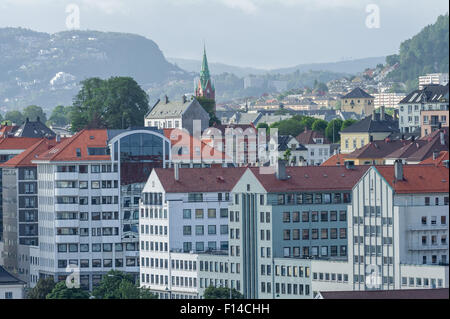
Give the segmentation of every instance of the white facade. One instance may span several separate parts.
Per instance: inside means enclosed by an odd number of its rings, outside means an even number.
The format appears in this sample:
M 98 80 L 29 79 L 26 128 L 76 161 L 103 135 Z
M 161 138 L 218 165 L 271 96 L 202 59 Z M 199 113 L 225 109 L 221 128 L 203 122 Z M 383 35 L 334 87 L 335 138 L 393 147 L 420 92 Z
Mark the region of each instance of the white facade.
M 5 299 L 24 299 L 24 285 L 18 284 L 8 285 L 4 285 L 0 284 L 0 300 Z
M 321 144 L 319 140 L 318 142 L 316 138 L 316 144 L 308 144 L 304 145 L 307 149 L 308 150 L 307 155 L 306 162 L 307 160 L 308 165 L 319 165 L 324 162 L 332 155 L 331 152 L 331 144 Z
M 377 93 L 372 95 L 375 97 L 374 104 L 375 109 L 380 108 L 378 107 L 384 106 L 387 108 L 398 108 L 398 103 L 407 95 L 403 93 L 388 93 L 382 92 L 384 93 Z
M 428 266 L 427 276 L 443 284 L 439 288 L 448 287 L 448 206 L 444 204 L 444 197 L 448 197 L 448 193 L 428 194 L 397 194 L 373 166 L 366 173 L 353 190 L 353 205 L 349 206 L 349 258 L 349 266 L 353 268 L 353 290 L 380 289 L 401 289 L 406 287 L 401 284 L 401 270 L 418 273 L 420 267 Z M 425 207 L 425 197 L 434 199 L 438 198 L 440 205 Z M 376 278 L 375 287 L 370 282 L 371 278 Z M 429 244 L 433 235 L 436 239 L 434 244 Z M 422 217 L 429 223 L 422 225 Z M 427 239 L 425 243 L 421 242 L 424 235 Z M 369 277 L 375 272 L 375 277 Z M 430 220 L 435 220 L 432 225 Z
M 39 275 L 50 275 L 61 281 L 70 271 L 65 269 L 70 265 L 80 266 L 81 284 L 90 288 L 101 280 L 101 275 L 112 269 L 133 273 L 138 273 L 138 253 L 137 241 L 127 240 L 122 240 L 122 219 L 119 198 L 120 189 L 119 184 L 120 179 L 117 164 L 113 165 L 110 161 L 101 161 L 97 162 L 74 162 L 38 164 L 38 175 L 39 215 L 40 253 Z
M 449 81 L 449 74 L 447 73 L 435 73 L 431 74 L 428 74 L 423 76 L 419 76 L 419 89 L 422 89 L 424 85 L 435 84 L 445 85 L 450 82 Z
M 214 253 L 219 254 L 228 251 L 228 212 L 229 196 L 228 192 L 194 193 L 176 193 L 166 192 L 156 172 L 153 170 L 143 190 L 143 200 L 140 205 L 140 217 L 139 221 L 140 239 L 140 256 L 141 260 L 140 273 L 141 286 L 149 288 L 154 292 L 159 293 L 161 298 L 198 298 L 198 255 L 204 253 Z
M 442 110 L 448 110 L 448 102 L 428 103 L 424 103 L 403 103 L 399 104 L 399 127 L 401 132 L 412 132 L 418 128 L 420 133 L 421 122 L 421 111 Z

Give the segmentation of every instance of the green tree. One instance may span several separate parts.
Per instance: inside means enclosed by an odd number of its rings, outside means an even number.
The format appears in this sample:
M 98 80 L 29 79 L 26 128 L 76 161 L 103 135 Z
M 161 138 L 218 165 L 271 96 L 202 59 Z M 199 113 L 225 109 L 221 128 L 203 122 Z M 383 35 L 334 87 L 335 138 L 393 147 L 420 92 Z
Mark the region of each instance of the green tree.
M 340 136 L 339 133 L 341 129 L 343 121 L 341 119 L 337 118 L 332 120 L 328 123 L 328 124 L 325 130 L 325 135 L 328 139 L 334 143 L 339 141 L 340 140 Z
M 53 110 L 48 121 L 50 123 L 49 124 L 61 127 L 63 127 L 70 123 L 69 122 L 69 116 L 71 108 L 70 106 L 57 105 Z
M 313 123 L 315 122 L 316 118 L 305 116 L 304 116 L 301 121 L 301 124 L 309 130 L 313 129 L 312 128 Z
M 259 123 L 258 123 L 256 127 L 257 129 L 262 128 L 269 129 L 269 125 L 267 123 L 263 123 L 261 122 Z
M 53 290 L 46 296 L 46 299 L 89 299 L 90 295 L 87 291 L 83 290 L 80 288 L 67 288 L 65 281 L 62 281 L 57 283 Z
M 48 120 L 47 119 L 46 115 L 41 107 L 34 105 L 30 105 L 24 109 L 22 113 L 24 118 L 26 119 L 27 118 L 31 121 L 37 121 L 38 117 L 40 121 L 40 122 L 44 123 Z
M 54 282 L 53 278 L 40 278 L 37 283 L 35 287 L 30 289 L 27 294 L 27 298 L 30 299 L 46 299 L 47 294 L 48 294 L 52 291 L 55 286 L 55 282 Z
M 209 287 L 204 290 L 204 299 L 230 299 L 230 289 L 225 287 L 220 287 L 216 288 L 212 286 Z M 243 295 L 238 291 L 236 289 L 232 288 L 231 293 L 231 299 L 243 299 Z
M 16 110 L 12 110 L 14 111 L 8 111 L 5 115 L 4 119 L 10 124 L 14 123 L 18 125 L 22 124 L 23 123 L 25 119 L 23 115 L 20 111 Z
M 323 133 L 325 133 L 326 127 L 328 126 L 328 122 L 324 120 L 320 119 L 316 119 L 313 123 L 312 126 L 312 130 L 315 131 Z
M 344 121 L 343 122 L 341 127 L 341 131 L 357 122 L 359 122 L 353 119 L 348 119 Z
M 70 114 L 71 127 L 73 131 L 77 131 L 85 127 L 94 128 L 126 128 L 132 126 L 142 126 L 144 123 L 144 118 L 149 108 L 147 95 L 137 83 L 135 80 L 129 77 L 112 77 L 106 80 L 96 78 L 91 78 L 81 82 L 82 87 L 74 100 L 73 107 Z
M 103 277 L 99 285 L 93 290 L 92 295 L 97 299 L 155 299 L 158 297 L 146 289 L 140 288 L 135 284 L 132 276 L 121 271 L 111 270 Z
M 273 128 L 278 128 L 278 135 L 289 135 L 296 136 L 301 133 L 304 129 L 304 125 L 300 122 L 296 120 L 291 118 L 292 119 L 289 119 L 273 123 L 270 127 Z

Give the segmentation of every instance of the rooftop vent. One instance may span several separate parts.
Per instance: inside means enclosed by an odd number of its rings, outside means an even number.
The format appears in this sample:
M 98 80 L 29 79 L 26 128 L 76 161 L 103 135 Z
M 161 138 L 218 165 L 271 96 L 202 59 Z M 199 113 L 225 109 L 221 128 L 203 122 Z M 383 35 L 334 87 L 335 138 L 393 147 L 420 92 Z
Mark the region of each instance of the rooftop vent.
M 354 169 L 355 165 L 354 161 L 345 161 L 345 165 L 346 169 Z

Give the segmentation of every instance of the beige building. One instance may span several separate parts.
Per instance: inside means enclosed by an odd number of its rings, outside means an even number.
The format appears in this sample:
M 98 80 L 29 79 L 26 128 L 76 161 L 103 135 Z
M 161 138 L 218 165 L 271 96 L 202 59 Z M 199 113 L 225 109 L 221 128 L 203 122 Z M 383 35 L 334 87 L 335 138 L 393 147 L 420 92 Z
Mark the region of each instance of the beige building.
M 449 111 L 447 106 L 447 110 L 435 110 L 421 111 L 420 115 L 421 117 L 421 137 L 429 134 L 436 130 L 437 130 L 441 127 L 449 127 Z
M 360 115 L 367 115 L 371 114 L 374 109 L 374 97 L 370 95 L 360 88 L 358 87 L 345 95 L 341 99 L 341 110 L 345 112 L 354 112 Z

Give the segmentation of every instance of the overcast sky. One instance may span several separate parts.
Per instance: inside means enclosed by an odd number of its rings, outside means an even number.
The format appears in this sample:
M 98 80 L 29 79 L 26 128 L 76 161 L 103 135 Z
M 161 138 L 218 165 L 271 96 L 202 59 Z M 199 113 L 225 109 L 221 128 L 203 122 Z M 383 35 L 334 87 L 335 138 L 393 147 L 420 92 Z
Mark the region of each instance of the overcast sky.
M 329 62 L 358 58 L 388 55 L 397 52 L 400 42 L 414 35 L 425 26 L 434 22 L 439 15 L 449 11 L 448 0 L 228 0 L 0 0 L 0 27 L 23 27 L 51 33 L 66 30 L 67 5 L 76 4 L 80 11 L 80 29 L 87 30 L 126 32 L 140 34 L 155 41 L 166 57 L 201 59 L 203 42 L 206 42 L 208 57 L 211 62 L 220 62 L 234 65 L 264 68 L 286 67 L 304 63 Z M 379 10 L 379 27 L 367 28 L 366 23 L 368 16 L 372 26 L 376 26 L 376 10 L 366 7 L 374 3 Z

